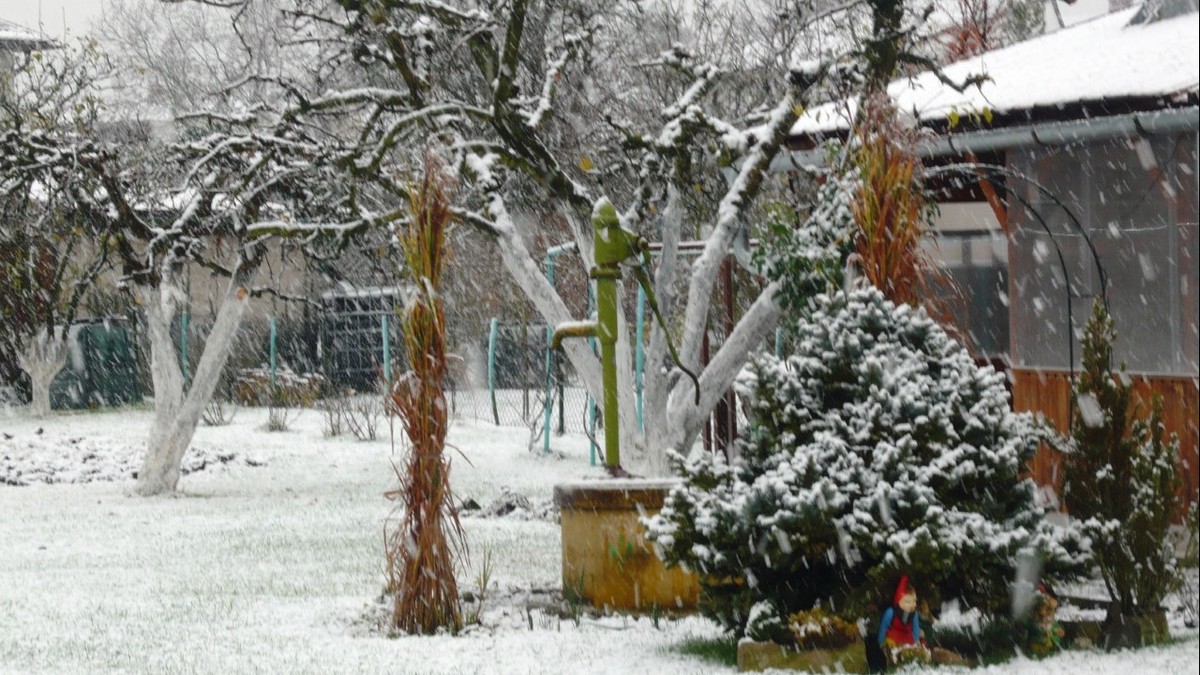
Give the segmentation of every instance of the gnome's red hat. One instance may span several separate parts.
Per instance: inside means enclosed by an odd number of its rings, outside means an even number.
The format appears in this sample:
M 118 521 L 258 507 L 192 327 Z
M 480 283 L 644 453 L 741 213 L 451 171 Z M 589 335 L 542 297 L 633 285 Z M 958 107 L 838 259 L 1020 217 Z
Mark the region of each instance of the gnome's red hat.
M 899 606 L 900 599 L 911 592 L 909 585 L 909 578 L 907 575 L 903 575 L 900 579 L 896 589 L 893 601 L 895 605 Z

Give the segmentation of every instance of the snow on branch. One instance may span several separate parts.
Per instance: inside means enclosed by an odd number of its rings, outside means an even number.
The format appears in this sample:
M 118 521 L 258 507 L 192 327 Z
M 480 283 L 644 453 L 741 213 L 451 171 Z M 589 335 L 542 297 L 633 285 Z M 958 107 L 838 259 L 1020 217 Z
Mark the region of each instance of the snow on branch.
M 670 49 L 664 52 L 657 63 L 674 67 L 692 78 L 693 82 L 678 100 L 663 110 L 662 115 L 666 120 L 678 117 L 694 106 L 712 88 L 723 73 L 722 69 L 712 63 L 698 62 L 695 56 L 683 46 L 677 43 Z
M 495 25 L 495 21 L 492 15 L 481 9 L 464 10 L 436 0 L 394 0 L 388 5 L 394 9 L 403 9 L 418 13 L 432 16 L 444 23 L 457 27 L 472 24 L 478 28 Z
M 284 219 L 275 219 L 256 222 L 246 226 L 245 230 L 248 238 L 257 240 L 270 236 L 275 236 L 287 238 L 322 236 L 347 237 L 370 227 L 390 223 L 403 216 L 403 210 L 398 210 L 375 216 L 364 216 L 348 222 L 296 222 Z
M 764 124 L 747 130 L 742 134 L 747 150 L 741 162 L 738 173 L 718 207 L 717 221 L 702 253 L 693 264 L 693 280 L 689 289 L 682 353 L 685 359 L 698 354 L 711 299 L 710 291 L 721 262 L 728 253 L 743 213 L 761 189 L 764 175 L 773 157 L 778 153 L 798 115 L 792 97 L 787 95 L 772 111 Z
M 501 226 L 481 212 L 455 207 L 451 209 L 456 219 L 471 225 L 493 237 L 499 236 L 502 232 Z
M 378 171 L 386 155 L 395 147 L 402 132 L 415 124 L 440 118 L 469 117 L 484 121 L 491 120 L 491 112 L 480 108 L 460 103 L 446 103 L 433 105 L 402 115 L 393 121 L 375 144 L 375 150 L 371 154 L 369 161 L 356 163 L 359 169 L 370 171 Z
M 372 104 L 382 108 L 407 105 L 409 99 L 405 93 L 394 89 L 369 87 L 329 92 L 311 101 L 303 101 L 289 113 L 293 114 L 334 109 L 340 109 L 361 104 Z
M 537 98 L 532 110 L 521 112 L 526 118 L 529 127 L 536 130 L 542 125 L 543 119 L 551 112 L 553 98 L 557 83 L 563 75 L 563 70 L 569 62 L 579 53 L 581 48 L 590 42 L 595 32 L 594 28 L 590 28 L 578 33 L 571 33 L 564 37 L 561 49 L 557 57 L 549 60 L 549 66 L 544 74 L 540 97 Z M 551 55 L 551 50 L 547 48 L 547 57 Z
M 509 21 L 503 44 L 503 50 L 495 80 L 493 98 L 493 105 L 495 109 L 499 110 L 511 100 L 516 89 L 514 84 L 519 66 L 520 46 L 524 31 L 528 4 L 528 0 L 512 0 L 509 10 Z

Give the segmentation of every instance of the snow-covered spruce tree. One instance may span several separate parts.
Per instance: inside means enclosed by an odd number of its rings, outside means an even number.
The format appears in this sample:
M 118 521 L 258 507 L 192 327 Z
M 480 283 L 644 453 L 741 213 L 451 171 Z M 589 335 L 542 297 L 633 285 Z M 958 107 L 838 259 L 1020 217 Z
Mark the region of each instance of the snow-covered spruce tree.
M 1158 610 L 1163 597 L 1171 589 L 1176 561 L 1167 531 L 1179 508 L 1177 493 L 1180 486 L 1177 467 L 1179 439 L 1165 436 L 1160 396 L 1152 398 L 1148 417 L 1144 417 L 1131 381 L 1112 369 L 1112 345 L 1116 337 L 1115 323 L 1098 301 L 1083 334 L 1083 371 L 1076 386 L 1071 439 L 1065 448 L 1063 496 L 1068 511 L 1094 543 L 1096 564 L 1117 610 L 1124 615 L 1143 615 Z
M 1033 482 L 1021 474 L 1043 435 L 1030 415 L 1012 413 L 1000 373 L 979 365 L 921 310 L 891 303 L 874 287 L 818 296 L 810 317 L 799 320 L 796 353 L 782 360 L 766 354 L 755 359 L 739 382 L 739 391 L 748 401 L 752 424 L 734 465 L 703 455 L 673 459 L 685 482 L 670 494 L 662 511 L 647 521 L 648 535 L 669 564 L 685 565 L 701 574 L 707 613 L 731 630 L 742 632 L 754 612 L 756 624 L 786 626 L 785 616 L 817 605 L 851 616 L 881 596 L 901 573 L 910 575 L 929 601 L 956 599 L 989 613 L 1009 608 L 1010 588 L 1018 558 L 1035 554 L 1051 576 L 1073 574 L 1087 558 L 1083 541 L 1074 531 L 1055 528 L 1043 520 Z

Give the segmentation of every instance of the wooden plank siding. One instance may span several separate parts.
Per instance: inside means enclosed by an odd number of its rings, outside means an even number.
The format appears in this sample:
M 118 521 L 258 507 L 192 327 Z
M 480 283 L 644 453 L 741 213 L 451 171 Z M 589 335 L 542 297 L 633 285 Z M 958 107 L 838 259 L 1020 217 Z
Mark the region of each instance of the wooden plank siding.
M 1193 499 L 1200 484 L 1200 385 L 1199 378 L 1137 375 L 1132 375 L 1136 392 L 1148 405 L 1149 397 L 1154 394 L 1162 395 L 1164 404 L 1164 424 L 1168 433 L 1175 433 L 1180 439 L 1180 470 L 1183 483 L 1181 498 L 1188 504 Z M 1013 390 L 1013 406 L 1015 410 L 1039 412 L 1061 432 L 1066 433 L 1069 413 L 1071 385 L 1068 373 L 1064 371 L 1016 369 L 1010 371 Z M 1043 446 L 1031 462 L 1030 472 L 1039 485 L 1052 487 L 1057 495 L 1061 491 L 1061 455 Z

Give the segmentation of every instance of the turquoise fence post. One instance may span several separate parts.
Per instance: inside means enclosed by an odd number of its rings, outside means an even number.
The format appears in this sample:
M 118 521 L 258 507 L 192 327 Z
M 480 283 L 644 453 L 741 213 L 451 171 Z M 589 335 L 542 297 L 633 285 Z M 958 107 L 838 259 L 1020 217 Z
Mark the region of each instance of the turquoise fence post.
M 497 403 L 495 381 L 495 357 L 498 329 L 498 318 L 492 318 L 490 324 L 489 342 L 488 351 L 488 386 L 494 422 L 497 426 L 500 424 Z
M 181 364 L 184 386 L 186 390 L 190 383 L 190 371 L 188 355 L 188 342 L 189 312 L 186 307 L 182 310 L 181 321 L 181 333 L 180 338 Z
M 276 385 L 277 366 L 276 351 L 276 339 L 277 337 L 275 317 L 271 316 L 270 321 L 269 354 L 269 361 L 271 384 L 273 391 Z
M 777 327 L 775 337 L 775 355 L 777 358 L 781 356 L 783 343 L 783 329 Z
M 643 406 L 644 356 L 644 334 L 645 292 L 639 283 L 636 311 L 636 339 L 635 362 L 635 390 L 637 419 L 640 431 L 644 431 Z
M 552 345 L 553 329 L 547 322 L 546 331 L 546 337 L 547 343 L 545 357 L 545 395 L 543 441 L 543 453 L 549 454 L 550 450 L 550 429 L 553 404 L 553 350 Z M 545 260 L 545 272 L 548 283 L 552 288 L 555 286 L 554 255 L 548 250 Z
M 383 363 L 383 370 L 385 386 L 390 385 L 391 366 L 390 365 L 390 348 L 389 321 L 386 313 L 381 316 L 382 353 Z
M 553 379 L 554 360 L 552 344 L 553 338 L 553 327 L 548 324 L 546 328 L 546 335 L 547 343 L 545 359 L 546 375 L 545 381 L 546 385 L 544 418 L 543 449 L 544 453 L 550 453 L 550 429 L 553 406 Z M 547 250 L 544 263 L 546 276 L 548 282 L 553 289 L 555 285 L 555 260 L 558 255 L 565 252 L 575 250 L 576 243 L 568 243 L 552 247 Z M 562 406 L 560 401 L 560 415 Z
M 546 332 L 547 346 L 545 359 L 546 367 L 546 382 L 544 412 L 543 452 L 548 454 L 550 450 L 551 420 L 553 408 L 553 350 L 549 345 L 553 335 L 553 329 L 547 324 Z

